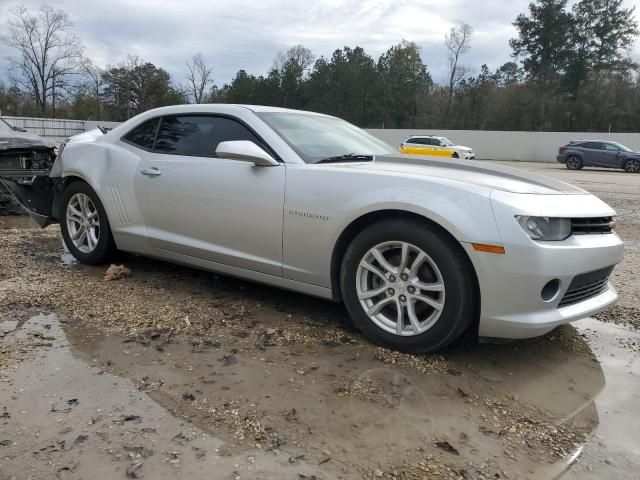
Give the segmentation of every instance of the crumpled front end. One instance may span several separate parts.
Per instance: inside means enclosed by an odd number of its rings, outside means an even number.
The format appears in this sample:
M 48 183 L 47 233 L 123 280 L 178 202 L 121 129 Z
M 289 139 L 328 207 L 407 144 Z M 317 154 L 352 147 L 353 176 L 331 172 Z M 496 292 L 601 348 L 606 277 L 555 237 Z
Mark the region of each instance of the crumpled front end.
M 57 157 L 55 147 L 48 142 L 40 141 L 29 141 L 19 138 L 17 139 L 4 139 L 0 144 L 0 209 L 7 213 L 17 213 L 26 212 L 41 226 L 46 226 L 51 215 L 52 202 L 54 195 L 54 186 L 49 177 L 49 173 L 54 164 Z

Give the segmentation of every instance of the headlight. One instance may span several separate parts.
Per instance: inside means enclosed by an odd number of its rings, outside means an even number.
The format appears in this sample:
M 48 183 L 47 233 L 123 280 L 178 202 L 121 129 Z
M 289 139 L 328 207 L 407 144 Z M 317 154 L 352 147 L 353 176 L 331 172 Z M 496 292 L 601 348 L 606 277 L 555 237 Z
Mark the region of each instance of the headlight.
M 533 240 L 554 241 L 560 241 L 564 240 L 570 236 L 572 232 L 571 220 L 567 218 L 539 217 L 527 216 L 516 216 L 516 220 L 522 228 Z

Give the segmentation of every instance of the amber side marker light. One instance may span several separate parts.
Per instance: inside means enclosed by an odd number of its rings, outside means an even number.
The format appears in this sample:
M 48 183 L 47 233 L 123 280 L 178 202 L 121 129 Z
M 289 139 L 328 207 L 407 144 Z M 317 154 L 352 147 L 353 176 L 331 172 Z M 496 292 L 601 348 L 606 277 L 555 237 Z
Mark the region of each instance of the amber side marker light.
M 473 248 L 477 251 L 481 251 L 490 253 L 501 254 L 505 254 L 505 250 L 504 247 L 500 246 L 488 245 L 484 244 L 472 243 Z

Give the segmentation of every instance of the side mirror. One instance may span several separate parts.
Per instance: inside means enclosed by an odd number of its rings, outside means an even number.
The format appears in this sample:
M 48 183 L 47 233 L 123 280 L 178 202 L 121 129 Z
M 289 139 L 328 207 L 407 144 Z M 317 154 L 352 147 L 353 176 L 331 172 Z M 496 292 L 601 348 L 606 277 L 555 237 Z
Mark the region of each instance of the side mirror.
M 263 149 L 251 141 L 242 140 L 230 141 L 220 142 L 217 147 L 215 152 L 218 157 L 223 158 L 251 162 L 257 166 L 278 166 L 279 164 L 272 156 Z
M 28 131 L 24 128 L 20 127 L 13 127 L 15 131 L 23 133 L 25 133 Z

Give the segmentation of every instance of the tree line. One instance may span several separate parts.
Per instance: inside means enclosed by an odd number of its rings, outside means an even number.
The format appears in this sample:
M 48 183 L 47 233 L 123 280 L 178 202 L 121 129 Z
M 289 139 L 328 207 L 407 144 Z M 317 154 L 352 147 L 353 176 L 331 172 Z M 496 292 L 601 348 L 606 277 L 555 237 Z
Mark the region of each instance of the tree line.
M 446 34 L 443 44 L 448 60 L 448 75 L 442 84 L 434 81 L 424 60 L 425 54 L 415 42 L 401 41 L 375 59 L 360 46 L 336 49 L 330 57 L 315 57 L 311 51 L 300 44 L 276 55 L 270 71 L 257 75 L 241 69 L 230 82 L 218 87 L 214 82 L 214 72 L 200 52 L 186 62 L 186 78 L 174 80 L 165 69 L 132 55 L 120 64 L 100 68 L 88 58 L 66 12 L 47 6 L 33 12 L 21 6 L 11 10 L 6 33 L 0 40 L 16 53 L 7 60 L 9 83 L 0 83 L 0 107 L 2 114 L 121 121 L 154 107 L 185 103 L 248 103 L 311 110 L 341 117 L 365 128 L 428 128 L 557 131 L 640 131 L 640 66 L 630 58 L 630 51 L 639 33 L 633 8 L 625 8 L 622 0 L 582 0 L 569 7 L 567 0 L 536 0 L 513 21 L 518 36 L 509 41 L 513 57 L 493 72 L 484 64 L 476 72 L 466 61 L 472 48 L 473 27 L 459 22 Z

